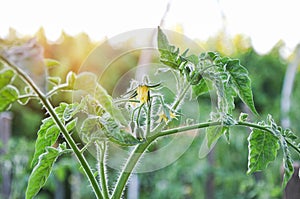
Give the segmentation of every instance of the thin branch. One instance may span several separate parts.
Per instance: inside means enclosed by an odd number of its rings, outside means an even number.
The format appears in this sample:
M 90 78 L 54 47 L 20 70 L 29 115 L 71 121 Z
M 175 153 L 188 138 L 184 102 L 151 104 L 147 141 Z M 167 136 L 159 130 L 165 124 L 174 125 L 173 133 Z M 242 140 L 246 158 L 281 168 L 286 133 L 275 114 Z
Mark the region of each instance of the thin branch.
M 69 88 L 69 85 L 67 84 L 62 84 L 60 85 L 55 87 L 46 94 L 46 97 L 49 98 L 53 95 L 57 93 L 58 91 L 66 89 L 67 90 L 71 90 L 67 88 Z
M 187 92 L 190 88 L 190 84 L 187 84 L 183 89 L 179 96 L 178 97 L 178 98 L 172 106 L 172 107 L 171 109 L 175 111 L 176 111 L 176 110 L 178 107 L 180 103 L 181 103 L 185 96 Z
M 37 98 L 38 96 L 34 94 L 26 94 L 24 95 L 20 95 L 18 98 L 18 100 L 21 100 L 27 98 Z
M 134 103 L 140 103 L 140 100 L 130 99 L 117 99 L 119 100 L 114 100 L 114 103 L 117 104 L 125 103 L 129 102 Z
M 154 140 L 148 138 L 146 142 L 136 146 L 134 150 L 130 153 L 130 155 L 127 160 L 125 165 L 120 174 L 113 193 L 111 198 L 114 199 L 119 199 L 121 196 L 123 191 L 134 168 L 144 152 L 148 147 Z

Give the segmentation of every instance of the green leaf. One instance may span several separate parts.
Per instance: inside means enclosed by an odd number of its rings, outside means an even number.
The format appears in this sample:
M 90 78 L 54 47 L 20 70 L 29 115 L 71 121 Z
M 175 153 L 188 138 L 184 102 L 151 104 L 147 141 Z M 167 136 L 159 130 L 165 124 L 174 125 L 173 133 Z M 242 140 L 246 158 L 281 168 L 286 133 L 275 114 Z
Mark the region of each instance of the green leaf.
M 229 135 L 226 135 L 228 131 L 229 128 L 225 126 L 216 126 L 212 127 L 208 127 L 211 128 L 206 130 L 206 134 L 200 147 L 198 156 L 201 159 L 207 156 L 214 147 L 218 140 L 222 135 L 223 134 L 225 134 L 226 138 L 226 141 L 228 141 L 229 137 L 226 137 Z
M 142 140 L 140 140 L 136 138 L 129 133 L 122 129 L 116 129 L 112 132 L 108 131 L 106 131 L 106 135 L 109 139 L 111 141 L 119 145 L 124 146 L 133 146 L 142 143 Z M 142 137 L 141 135 L 140 137 Z
M 98 85 L 96 91 L 95 97 L 99 102 L 104 110 L 107 112 L 114 118 L 122 124 L 125 125 L 127 125 L 127 122 L 120 109 L 113 104 L 113 100 L 112 98 L 103 87 L 99 84 Z
M 60 119 L 64 118 L 63 117 L 63 116 L 65 109 L 66 109 L 71 106 L 72 108 L 73 104 L 68 104 L 64 102 L 63 102 L 59 104 L 59 106 L 55 108 L 56 115 L 57 113 Z
M 76 80 L 77 76 L 76 78 L 76 73 L 75 73 L 72 71 L 71 71 L 67 74 L 66 81 L 67 85 L 71 88 L 73 88 L 75 85 Z
M 222 85 L 224 86 L 224 99 L 222 99 L 224 102 L 224 112 L 229 113 L 231 114 L 235 107 L 235 105 L 234 100 L 237 95 L 232 86 L 227 84 Z
M 283 187 L 285 187 L 292 176 L 294 172 L 293 162 L 291 156 L 286 140 L 282 139 L 280 141 L 283 152 L 283 165 L 284 171 L 283 184 L 282 182 Z
M 114 105 L 112 97 L 108 94 L 106 90 L 98 83 L 97 82 L 97 78 L 93 73 L 85 72 L 84 73 L 80 73 L 77 77 L 74 88 L 79 90 L 83 90 L 85 91 L 92 96 L 93 96 L 106 112 L 107 112 L 118 121 L 122 124 L 126 126 L 127 122 L 121 111 L 118 107 Z
M 274 161 L 277 155 L 277 152 L 280 147 L 278 140 L 274 135 L 269 132 L 264 131 L 256 129 L 253 129 L 251 133 L 248 138 L 248 144 L 249 142 L 248 149 L 249 147 L 248 164 L 248 169 L 247 173 L 249 174 L 258 171 L 265 169 L 270 162 Z
M 59 136 L 60 132 L 59 128 L 56 125 L 54 121 L 50 116 L 42 121 L 42 123 L 37 134 L 38 134 L 35 145 L 35 151 L 31 164 L 32 167 L 36 165 L 38 161 L 39 156 L 44 153 L 47 147 L 51 146 L 55 143 Z M 62 117 L 63 117 L 64 110 L 69 106 L 73 106 L 65 103 L 61 103 L 57 108 L 56 106 L 55 111 L 59 118 L 63 121 Z
M 203 78 L 201 74 L 199 74 L 201 73 L 197 71 L 193 71 L 189 73 L 188 82 L 189 80 L 190 85 L 196 85 L 200 83 Z
M 166 35 L 165 35 L 160 27 L 158 27 L 158 34 L 157 38 L 158 46 L 159 50 L 161 50 L 169 52 L 174 52 L 176 50 L 175 46 L 170 45 Z
M 211 127 L 208 127 L 206 131 L 207 141 L 208 148 L 209 148 L 224 134 L 228 131 L 228 127 L 226 126 L 215 126 Z
M 287 145 L 283 148 L 284 154 L 283 152 L 284 156 L 283 161 L 284 173 L 283 186 L 284 187 L 285 187 L 292 176 L 294 172 L 293 162 L 291 156 L 290 152 L 287 146 Z
M 89 115 L 93 115 L 100 116 L 102 115 L 104 111 L 102 107 L 96 99 L 90 95 L 87 95 L 81 99 L 81 101 L 78 106 L 78 110 L 85 113 Z
M 216 52 L 210 52 L 212 51 L 205 53 L 204 55 L 206 56 L 207 55 L 210 59 L 214 61 L 215 60 L 220 58 L 220 55 Z
M 192 63 L 196 66 L 199 62 L 199 57 L 193 54 L 191 55 L 190 55 L 184 58 L 186 59 L 186 60 Z M 184 54 L 181 55 L 184 56 Z
M 47 77 L 48 81 L 54 85 L 57 86 L 61 83 L 61 78 L 59 77 Z
M 89 94 L 94 95 L 95 91 L 96 88 L 98 83 L 97 82 L 97 76 L 94 74 L 90 72 L 83 72 L 79 74 L 78 73 L 76 80 L 74 84 L 74 89 L 76 90 L 80 90 L 85 91 Z
M 289 150 L 288 143 L 286 139 L 290 139 L 291 138 L 285 137 L 287 132 L 288 133 L 292 133 L 287 131 L 283 131 L 283 129 L 276 124 L 271 115 L 268 115 L 267 122 L 269 126 L 270 126 L 273 133 L 279 140 L 280 145 L 283 152 L 283 163 L 284 173 L 282 186 L 285 187 L 292 176 L 294 171 L 293 162 L 291 156 L 291 154 Z
M 89 117 L 84 120 L 82 124 L 79 132 L 82 140 L 86 143 L 90 142 L 91 140 L 98 139 L 102 139 L 104 138 L 104 134 L 103 130 L 102 125 L 99 121 L 99 117 L 97 116 L 92 116 L 94 117 Z
M 47 147 L 46 152 L 42 154 L 39 158 L 38 163 L 34 168 L 29 178 L 27 187 L 26 192 L 26 198 L 30 199 L 34 197 L 40 190 L 43 187 L 47 180 L 51 172 L 53 165 L 58 157 L 60 155 L 64 152 L 63 151 L 59 146 L 59 148 Z
M 209 90 L 209 86 L 208 88 L 207 83 L 205 79 L 203 77 L 197 85 L 193 85 L 192 88 L 193 95 L 194 97 L 198 97 L 208 92 Z
M 228 85 L 226 82 L 228 79 L 228 75 L 224 72 L 222 66 L 221 68 L 217 68 L 217 70 L 210 73 L 204 77 L 210 81 L 205 81 L 211 83 L 212 85 L 208 85 L 210 90 L 213 85 L 215 89 L 217 97 L 217 106 L 219 111 L 224 113 L 228 113 L 231 114 L 235 106 L 234 101 L 235 96 L 236 98 L 236 93 L 233 89 L 232 86 Z
M 78 114 L 79 108 L 79 104 L 77 103 L 72 103 L 74 104 L 69 104 L 64 110 L 62 117 L 64 121 L 69 121 L 77 112 Z
M 76 118 L 74 119 L 67 124 L 66 127 L 68 132 L 71 132 L 76 126 L 78 119 L 79 118 Z
M 11 83 L 14 78 L 15 75 L 14 71 L 6 69 L 2 70 L 0 72 L 0 89 L 1 89 Z
M 166 65 L 172 67 L 170 68 L 178 69 L 180 65 L 182 62 L 183 61 L 179 59 L 179 49 L 176 49 L 175 46 L 170 45 L 168 40 L 166 36 L 163 32 L 159 26 L 158 29 L 158 35 L 157 37 L 158 49 L 161 55 L 160 56 L 160 61 Z
M 244 122 L 247 121 L 248 117 L 248 114 L 246 113 L 242 113 L 244 112 L 240 113 L 239 120 L 240 122 Z
M 50 117 L 43 120 L 38 132 L 38 136 L 35 145 L 35 152 L 31 163 L 31 167 L 35 166 L 37 164 L 39 156 L 45 152 L 46 147 L 53 145 L 55 143 L 53 143 L 46 138 L 46 134 L 48 129 L 55 125 L 54 121 Z
M 296 140 L 298 137 L 298 136 L 293 133 L 290 129 L 286 129 L 282 132 L 283 134 L 283 136 L 287 139 L 288 139 L 292 142 Z
M 60 129 L 55 125 L 52 125 L 51 127 L 46 130 L 45 138 L 47 141 L 47 142 L 51 143 L 52 146 L 56 141 L 60 133 Z
M 0 112 L 8 109 L 11 103 L 16 102 L 14 101 L 18 100 L 19 93 L 17 89 L 14 86 L 8 85 L 6 86 L 0 90 Z
M 45 59 L 44 58 L 44 62 L 45 66 L 50 68 L 51 67 L 61 66 L 61 63 L 59 61 L 52 59 L 47 59 L 49 58 Z
M 131 134 L 120 128 L 118 124 L 115 122 L 113 118 L 110 118 L 106 113 L 100 120 L 104 128 L 103 129 L 105 134 L 109 139 L 111 141 L 119 145 L 124 146 L 132 146 L 141 143 L 141 141 L 137 139 Z
M 230 75 L 230 81 L 233 83 L 235 90 L 240 98 L 250 109 L 254 114 L 258 115 L 254 104 L 252 91 L 251 86 L 251 81 L 248 75 L 248 73 L 247 69 L 242 66 L 239 61 L 240 60 L 234 60 L 228 59 L 230 60 L 225 60 L 225 65 L 226 71 L 228 71 Z

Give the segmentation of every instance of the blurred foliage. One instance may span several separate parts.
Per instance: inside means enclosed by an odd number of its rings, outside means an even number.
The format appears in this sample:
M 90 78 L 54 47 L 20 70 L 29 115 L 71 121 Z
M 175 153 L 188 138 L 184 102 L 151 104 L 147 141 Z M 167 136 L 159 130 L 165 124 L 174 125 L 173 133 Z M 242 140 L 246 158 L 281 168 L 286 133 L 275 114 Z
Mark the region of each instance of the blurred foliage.
M 214 175 L 214 188 L 215 198 L 282 198 L 280 163 L 274 163 L 270 165 L 267 171 L 246 176 L 247 164 L 247 144 L 246 140 L 249 132 L 237 128 L 232 131 L 230 137 L 232 144 L 228 145 L 225 139 L 220 141 L 213 151 L 213 162 L 209 162 L 207 158 L 203 159 L 198 158 L 199 143 L 203 139 L 203 135 L 199 134 L 190 147 L 179 160 L 163 169 L 149 173 L 139 174 L 140 184 L 140 198 L 205 198 L 205 184 L 211 173 Z M 251 78 L 256 108 L 262 117 L 269 113 L 273 115 L 275 120 L 280 121 L 280 95 L 286 68 L 289 61 L 280 54 L 285 45 L 279 42 L 269 53 L 261 55 L 256 52 L 252 46 L 250 39 L 242 35 L 237 35 L 231 39 L 225 32 L 221 32 L 205 41 L 196 41 L 203 51 L 217 51 L 224 55 L 240 59 L 241 63 L 248 69 Z M 37 40 L 44 48 L 44 57 L 59 60 L 63 66 L 55 66 L 48 69 L 49 75 L 64 78 L 69 71 L 80 72 L 84 66 L 88 65 L 88 69 L 97 74 L 104 72 L 108 59 L 118 54 L 122 49 L 118 50 L 108 42 L 94 42 L 85 34 L 79 34 L 75 38 L 63 32 L 61 36 L 57 41 L 51 42 L 47 40 L 43 29 L 39 29 L 35 36 Z M 25 111 L 16 106 L 12 109 L 14 116 L 12 137 L 9 143 L 8 152 L 0 157 L 1 161 L 8 165 L 12 172 L 12 198 L 22 198 L 30 171 L 29 166 L 33 153 L 35 136 L 41 120 L 46 115 L 38 103 L 30 102 Z M 70 185 L 69 194 L 76 198 L 90 198 L 91 194 L 83 177 L 78 168 L 76 161 L 71 157 L 60 159 L 40 196 L 44 198 L 53 198 L 64 182 Z M 116 61 L 112 71 L 107 70 L 100 83 L 111 93 L 119 78 L 138 63 L 140 52 L 137 51 Z M 292 109 L 290 113 L 292 128 L 294 132 L 300 132 L 300 124 L 297 120 L 300 116 L 299 110 L 300 90 L 300 76 L 298 72 L 294 86 L 292 100 Z M 19 37 L 12 28 L 10 34 L 4 39 L 0 39 L 0 46 L 10 46 L 26 42 L 30 37 Z M 100 44 L 102 57 L 93 57 L 89 63 L 84 62 L 89 53 Z M 71 96 L 66 93 L 52 97 L 54 101 L 71 101 Z M 200 105 L 210 108 L 208 102 L 208 96 L 198 100 Z M 176 45 L 181 48 L 185 41 L 177 38 Z M 240 102 L 239 110 L 248 112 Z M 128 41 L 125 45 L 135 45 Z M 156 144 L 164 144 L 164 139 Z

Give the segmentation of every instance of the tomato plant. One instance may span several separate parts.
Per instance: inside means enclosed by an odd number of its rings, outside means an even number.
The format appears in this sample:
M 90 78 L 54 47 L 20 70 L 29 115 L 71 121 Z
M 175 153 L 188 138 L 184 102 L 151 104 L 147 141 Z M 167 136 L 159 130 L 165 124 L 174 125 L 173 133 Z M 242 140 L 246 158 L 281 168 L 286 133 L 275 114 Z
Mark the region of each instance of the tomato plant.
M 176 81 L 176 85 L 172 95 L 167 98 L 163 90 L 165 82 L 152 82 L 151 77 L 145 76 L 142 82 L 132 81 L 129 90 L 115 100 L 98 82 L 94 73 L 84 72 L 77 74 L 69 72 L 63 84 L 59 78 L 53 77 L 48 77 L 48 81 L 53 85 L 52 89 L 45 93 L 40 89 L 28 74 L 4 53 L 1 54 L 0 88 L 0 111 L 6 110 L 16 101 L 24 105 L 30 100 L 38 100 L 47 113 L 47 117 L 43 119 L 37 135 L 34 155 L 31 165 L 33 169 L 29 179 L 25 198 L 33 198 L 44 185 L 58 157 L 68 153 L 74 154 L 85 173 L 97 198 L 121 198 L 126 185 L 132 173 L 148 149 L 160 138 L 180 134 L 193 130 L 206 129 L 206 147 L 209 151 L 223 134 L 229 143 L 230 129 L 239 126 L 249 128 L 251 132 L 248 138 L 248 174 L 267 168 L 268 164 L 277 158 L 277 153 L 281 148 L 283 155 L 283 166 L 284 170 L 283 187 L 287 184 L 293 173 L 291 148 L 300 154 L 300 145 L 296 142 L 297 137 L 291 130 L 282 128 L 276 124 L 271 115 L 261 121 L 254 103 L 248 71 L 240 64 L 239 60 L 221 56 L 215 52 L 204 52 L 198 55 L 190 54 L 187 49 L 181 54 L 180 49 L 170 44 L 167 37 L 162 30 L 158 27 L 157 38 L 157 44 L 160 55 L 160 60 L 163 65 L 159 70 L 172 75 Z M 183 106 L 188 100 L 200 98 L 207 93 L 212 93 L 216 96 L 215 105 L 211 112 L 209 121 L 196 121 L 186 119 L 182 124 L 175 122 L 184 118 Z M 118 176 L 117 182 L 111 187 L 107 180 L 107 159 L 110 155 L 108 150 L 110 143 L 128 149 L 129 155 Z M 62 102 L 55 108 L 50 97 L 63 91 L 80 94 L 80 100 L 70 103 Z M 241 113 L 237 119 L 233 114 L 236 98 L 241 99 L 256 118 L 257 122 L 249 121 L 247 113 Z M 96 148 L 97 168 L 95 173 L 84 155 L 86 149 L 92 146 Z M 85 146 L 79 148 L 73 136 L 74 131 L 78 132 Z M 23 92 L 14 82 L 17 78 L 22 80 L 27 86 Z M 60 64 L 54 60 L 44 60 L 47 65 Z M 64 138 L 64 142 L 55 145 L 61 133 Z

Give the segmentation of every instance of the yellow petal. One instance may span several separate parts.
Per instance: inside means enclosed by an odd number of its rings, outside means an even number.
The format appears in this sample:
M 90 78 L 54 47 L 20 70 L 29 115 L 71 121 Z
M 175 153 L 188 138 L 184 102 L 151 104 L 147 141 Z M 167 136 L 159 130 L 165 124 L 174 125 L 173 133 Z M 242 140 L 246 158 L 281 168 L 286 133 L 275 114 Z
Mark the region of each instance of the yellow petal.
M 161 113 L 160 112 L 158 122 L 160 123 L 163 119 L 165 123 L 166 121 L 167 123 L 168 119 L 167 116 L 163 113 Z
M 176 118 L 177 115 L 174 113 L 170 111 L 170 118 Z
M 143 85 L 141 87 L 140 85 L 137 89 L 137 97 L 140 101 L 141 105 L 142 104 L 146 103 L 149 99 L 149 88 L 147 86 Z

